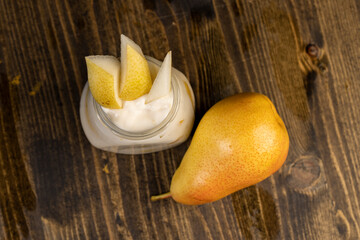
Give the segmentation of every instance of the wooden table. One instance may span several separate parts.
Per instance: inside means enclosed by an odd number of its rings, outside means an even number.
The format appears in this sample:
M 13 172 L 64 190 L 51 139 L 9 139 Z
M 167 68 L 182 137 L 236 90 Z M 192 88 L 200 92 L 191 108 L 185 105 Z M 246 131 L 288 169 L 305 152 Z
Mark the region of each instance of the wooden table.
M 0 187 L 1 206 L 0 239 L 257 239 L 360 239 L 360 233 L 360 48 L 360 0 L 285 0 L 206 0 L 190 1 L 172 0 L 78 1 L 42 0 L 24 1 L 0 0 Z M 169 199 L 150 203 L 150 196 L 167 191 L 173 174 L 192 139 L 174 149 L 152 154 L 132 156 L 108 153 L 91 147 L 82 130 L 79 117 L 79 104 L 82 89 L 87 80 L 84 56 L 95 54 L 120 55 L 120 36 L 123 32 L 141 46 L 145 54 L 162 60 L 168 50 L 173 50 L 173 66 L 183 71 L 190 80 L 196 96 L 196 126 L 204 113 L 217 101 L 239 92 L 253 91 L 265 94 L 274 102 L 288 129 L 290 137 L 289 155 L 284 165 L 277 173 L 260 183 L 235 193 L 217 202 L 200 206 L 184 206 Z

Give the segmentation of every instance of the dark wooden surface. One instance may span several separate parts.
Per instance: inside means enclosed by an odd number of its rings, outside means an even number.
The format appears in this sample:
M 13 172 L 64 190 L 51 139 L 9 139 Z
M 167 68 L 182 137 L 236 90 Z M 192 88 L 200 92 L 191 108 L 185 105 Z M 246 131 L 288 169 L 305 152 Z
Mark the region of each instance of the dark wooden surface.
M 24 1 L 0 0 L 0 207 L 0 239 L 264 239 L 360 239 L 360 0 L 268 0 L 205 0 L 193 1 L 171 0 L 80 1 L 42 0 Z M 171 178 L 190 142 L 173 149 L 157 153 L 137 156 L 118 155 L 97 150 L 90 145 L 81 128 L 79 117 L 79 104 L 81 91 L 87 80 L 84 56 L 94 54 L 120 55 L 120 33 L 127 35 L 141 46 L 145 54 L 162 59 L 168 50 L 173 50 L 173 65 L 185 73 L 191 81 L 196 97 L 196 125 L 206 110 L 219 100 L 239 92 L 254 91 L 266 94 L 274 102 L 288 129 L 290 137 L 290 147 L 288 159 L 280 171 L 259 184 L 240 191 L 217 202 L 200 206 L 184 206 L 168 200 L 151 203 L 149 196 L 168 191 Z M 318 53 L 310 57 L 304 50 L 310 42 L 319 46 Z

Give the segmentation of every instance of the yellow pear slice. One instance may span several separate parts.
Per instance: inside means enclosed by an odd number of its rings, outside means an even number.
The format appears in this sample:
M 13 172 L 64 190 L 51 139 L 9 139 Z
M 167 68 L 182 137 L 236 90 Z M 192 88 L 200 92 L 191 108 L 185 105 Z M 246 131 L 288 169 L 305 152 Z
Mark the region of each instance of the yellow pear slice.
M 87 67 L 89 87 L 92 94 L 97 103 L 104 107 L 112 109 L 117 109 L 122 108 L 122 102 L 119 96 L 120 69 L 120 63 L 118 59 L 112 56 L 107 56 L 98 55 L 94 56 L 89 56 L 85 57 Z
M 124 35 L 121 35 L 121 75 L 120 90 L 119 97 L 123 100 L 129 101 L 134 100 L 146 94 L 151 90 L 152 82 L 148 64 L 144 56 L 140 47 L 130 39 Z
M 166 56 L 162 64 L 154 81 L 151 89 L 148 95 L 147 96 L 146 103 L 148 103 L 155 100 L 165 96 L 170 93 L 171 87 L 171 74 L 172 66 L 171 68 L 172 62 L 172 55 L 171 51 L 169 51 Z

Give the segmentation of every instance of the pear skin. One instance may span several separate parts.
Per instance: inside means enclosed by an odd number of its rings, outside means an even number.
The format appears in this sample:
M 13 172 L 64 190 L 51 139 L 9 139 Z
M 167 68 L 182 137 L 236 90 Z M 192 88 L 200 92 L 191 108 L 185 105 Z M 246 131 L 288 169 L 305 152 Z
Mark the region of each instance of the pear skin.
M 256 93 L 245 93 L 232 96 L 222 100 L 209 109 L 200 121 L 190 145 L 172 179 L 170 193 L 163 194 L 152 198 L 154 200 L 171 197 L 177 202 L 189 205 L 204 204 L 218 200 L 234 192 L 264 180 L 278 170 L 283 164 L 287 156 L 289 147 L 289 138 L 287 130 L 282 120 L 278 114 L 273 104 L 266 96 Z

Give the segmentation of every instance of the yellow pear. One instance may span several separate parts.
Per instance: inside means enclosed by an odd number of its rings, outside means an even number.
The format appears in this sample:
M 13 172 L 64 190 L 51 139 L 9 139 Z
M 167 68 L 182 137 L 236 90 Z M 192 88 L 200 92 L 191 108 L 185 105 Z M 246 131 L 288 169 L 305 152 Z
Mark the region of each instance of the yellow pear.
M 171 197 L 177 202 L 189 205 L 195 205 L 213 202 L 241 189 L 257 183 L 267 178 L 281 167 L 287 157 L 289 145 L 289 138 L 287 130 L 282 120 L 278 114 L 273 104 L 266 96 L 256 93 L 243 93 L 226 98 L 211 107 L 201 120 L 196 130 L 191 143 L 172 179 L 170 192 L 157 196 L 152 197 L 152 201 Z

